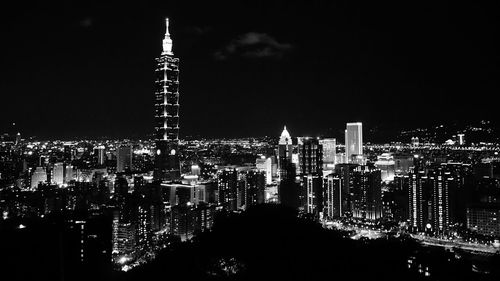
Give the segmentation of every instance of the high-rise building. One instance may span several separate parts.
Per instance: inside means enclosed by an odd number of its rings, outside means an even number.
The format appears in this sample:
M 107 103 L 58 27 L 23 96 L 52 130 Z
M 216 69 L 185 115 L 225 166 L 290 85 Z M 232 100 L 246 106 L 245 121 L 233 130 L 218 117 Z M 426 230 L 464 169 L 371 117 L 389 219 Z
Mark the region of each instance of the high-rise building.
M 258 204 L 264 203 L 265 199 L 265 190 L 266 180 L 265 182 L 266 177 L 263 172 L 253 171 L 249 171 L 242 174 L 242 179 L 244 183 L 244 193 L 242 203 L 247 207 Z
M 336 139 L 334 138 L 326 138 L 320 140 L 320 144 L 322 145 L 323 151 L 323 170 L 333 170 L 336 163 Z
M 363 145 L 362 122 L 356 122 L 354 123 L 347 123 L 345 133 L 345 145 L 346 163 L 353 163 L 353 156 L 359 156 L 363 155 Z
M 117 209 L 113 211 L 112 232 L 112 252 L 116 263 L 120 263 L 120 259 L 122 259 L 127 255 L 133 252 L 136 245 L 136 231 L 135 226 L 125 215 L 126 211 Z
M 335 166 L 335 174 L 339 176 L 341 180 L 341 193 L 340 197 L 341 203 L 340 212 L 341 210 L 341 216 L 351 216 L 352 204 L 352 193 L 354 177 L 354 172 L 358 165 L 352 164 L 343 163 Z
M 74 167 L 68 164 L 67 163 L 64 167 L 64 183 L 68 183 L 76 178 L 75 175 L 75 171 Z
M 303 175 L 309 175 L 309 174 L 322 176 L 323 162 L 323 150 L 322 146 L 317 138 L 303 137 L 305 138 L 299 138 L 298 148 L 299 150 L 299 159 L 300 173 Z
M 46 168 L 42 167 L 36 167 L 36 168 L 31 177 L 31 188 L 32 190 L 36 189 L 39 183 L 43 183 L 47 182 L 47 175 Z
M 64 164 L 62 163 L 56 163 L 53 165 L 52 172 L 52 177 L 51 179 L 52 183 L 59 185 L 62 185 L 64 182 Z
M 224 169 L 226 170 L 219 171 L 217 175 L 218 195 L 218 203 L 228 210 L 233 211 L 237 210 L 237 196 L 238 176 L 237 171 L 233 169 Z
M 117 164 L 116 168 L 116 172 L 124 172 L 132 169 L 132 147 L 129 145 L 125 145 L 118 147 L 116 151 Z
M 338 175 L 334 174 L 330 174 L 325 176 L 323 180 L 323 187 L 324 193 L 323 197 L 324 201 L 324 217 L 332 219 L 333 218 L 337 218 L 341 217 L 343 213 L 342 210 L 342 180 Z
M 465 190 L 468 180 L 468 175 L 471 169 L 470 165 L 459 163 L 444 163 L 430 170 L 428 174 L 429 187 L 432 191 L 432 231 L 437 234 L 444 234 L 453 225 L 457 223 L 465 224 L 466 218 Z
M 410 228 L 415 231 L 424 231 L 426 226 L 429 222 L 429 204 L 430 196 L 427 195 L 429 194 L 425 188 L 425 183 L 427 179 L 424 171 L 416 168 L 409 173 L 409 181 L 408 196 Z
M 101 145 L 102 146 L 99 146 L 95 147 L 93 151 L 95 164 L 101 166 L 105 164 L 106 157 L 105 152 L 105 147 Z
M 493 204 L 474 204 L 467 207 L 467 228 L 480 234 L 495 237 L 500 237 L 500 204 Z
M 317 138 L 312 138 L 306 137 L 304 138 L 299 138 L 298 142 L 299 160 L 301 179 L 301 187 L 300 198 L 302 209 L 306 212 L 318 217 L 323 210 L 323 185 L 322 181 L 323 171 L 323 149 Z
M 114 191 L 115 197 L 123 199 L 124 198 L 127 196 L 129 189 L 129 185 L 127 181 L 124 177 L 117 177 L 115 180 L 114 187 Z
M 288 164 L 288 163 L 292 163 L 293 146 L 291 137 L 285 126 L 280 137 L 278 145 L 278 149 L 277 153 L 278 157 L 278 164 L 279 176 L 281 180 L 282 173 L 286 168 Z
M 256 160 L 256 168 L 260 171 L 265 172 L 266 185 L 267 184 L 271 184 L 275 174 L 276 168 L 275 159 L 274 157 L 270 157 L 266 158 L 263 156 L 257 159 Z
M 375 162 L 375 166 L 379 169 L 381 170 L 381 175 L 382 181 L 389 182 L 394 180 L 395 172 L 395 164 L 394 157 L 389 153 L 384 153 L 381 155 L 377 156 L 377 161 Z
M 372 220 L 378 219 L 382 217 L 382 205 L 381 182 L 381 174 L 380 170 L 371 168 L 367 166 L 358 166 L 354 172 L 353 186 L 352 191 L 352 211 L 353 217 Z
M 155 180 L 164 181 L 178 181 L 180 178 L 180 164 L 178 151 L 179 137 L 179 58 L 175 57 L 172 50 L 172 41 L 170 37 L 168 25 L 169 21 L 167 17 L 166 22 L 166 32 L 163 41 L 163 53 L 156 59 L 157 65 L 155 71 L 156 75 L 155 86 L 155 130 L 156 150 L 154 176 Z
M 310 174 L 302 176 L 302 187 L 305 194 L 303 202 L 304 211 L 307 213 L 312 214 L 316 217 L 319 217 L 321 211 L 323 213 L 323 194 L 322 177 L 318 175 Z

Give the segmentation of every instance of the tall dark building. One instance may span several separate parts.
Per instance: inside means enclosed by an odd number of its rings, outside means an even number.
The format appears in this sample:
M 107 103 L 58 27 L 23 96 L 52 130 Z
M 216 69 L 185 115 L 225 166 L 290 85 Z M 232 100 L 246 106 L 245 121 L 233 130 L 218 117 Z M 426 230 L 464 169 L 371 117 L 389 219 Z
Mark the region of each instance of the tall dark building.
M 217 174 L 218 196 L 218 203 L 228 210 L 233 211 L 237 210 L 237 196 L 238 178 L 238 174 L 236 170 L 232 169 L 226 169 L 221 171 Z
M 340 215 L 343 216 L 348 216 L 348 217 L 352 216 L 351 209 L 352 211 L 352 203 L 354 180 L 354 172 L 358 165 L 356 164 L 350 164 L 344 163 L 335 165 L 335 174 L 339 176 L 341 181 L 340 200 Z
M 320 212 L 323 212 L 323 185 L 322 181 L 323 171 L 322 172 L 323 164 L 322 146 L 317 138 L 301 138 L 298 145 L 299 151 L 299 163 L 301 175 L 301 202 L 302 208 L 305 212 L 319 217 Z
M 430 186 L 432 193 L 432 229 L 435 233 L 442 234 L 446 232 L 453 224 L 460 224 L 464 225 L 466 221 L 465 189 L 467 188 L 468 176 L 471 169 L 470 165 L 458 163 L 445 163 L 429 171 L 428 177 Z
M 341 194 L 342 186 L 342 180 L 340 176 L 336 174 L 332 173 L 323 178 L 323 188 L 324 196 L 323 194 L 324 204 L 324 217 L 332 219 L 341 217 L 343 213 L 342 208 L 342 192 Z
M 373 220 L 378 219 L 382 217 L 381 171 L 377 169 L 373 169 L 368 166 L 362 165 L 364 166 L 358 166 L 354 172 L 352 195 L 352 217 Z
M 180 165 L 178 153 L 179 135 L 179 58 L 175 57 L 172 51 L 172 41 L 169 34 L 168 25 L 169 21 L 167 17 L 166 22 L 166 33 L 163 42 L 163 51 L 160 57 L 156 58 L 157 66 L 155 70 L 156 75 L 155 84 L 155 128 L 156 150 L 154 176 L 155 180 L 166 181 L 175 181 L 180 179 Z
M 315 175 L 322 176 L 323 160 L 323 156 L 322 154 L 323 150 L 322 146 L 317 138 L 312 138 L 307 137 L 303 138 L 300 138 L 298 142 L 299 154 L 299 159 L 300 173 L 303 175 Z

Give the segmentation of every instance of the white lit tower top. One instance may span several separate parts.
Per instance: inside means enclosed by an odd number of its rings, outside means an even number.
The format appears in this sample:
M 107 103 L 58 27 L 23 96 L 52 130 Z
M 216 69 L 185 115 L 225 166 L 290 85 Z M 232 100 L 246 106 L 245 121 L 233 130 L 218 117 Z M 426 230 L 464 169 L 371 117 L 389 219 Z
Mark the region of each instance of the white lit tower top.
M 286 128 L 286 126 L 284 126 L 284 128 L 282 132 L 279 140 L 279 144 L 282 145 L 291 145 L 292 143 L 291 137 L 289 133 Z
M 166 25 L 166 29 L 165 36 L 163 40 L 163 50 L 162 55 L 173 55 L 172 48 L 172 39 L 170 38 L 169 27 L 169 18 L 166 18 L 165 21 Z

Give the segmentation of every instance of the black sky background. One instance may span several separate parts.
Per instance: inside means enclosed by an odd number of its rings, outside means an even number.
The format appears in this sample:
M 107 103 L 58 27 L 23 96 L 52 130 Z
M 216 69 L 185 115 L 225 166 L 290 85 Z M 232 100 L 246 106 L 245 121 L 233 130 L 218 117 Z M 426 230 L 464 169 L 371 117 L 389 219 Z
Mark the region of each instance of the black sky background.
M 329 134 L 340 139 L 346 122 L 363 121 L 366 130 L 377 128 L 384 130 L 426 126 L 439 123 L 464 122 L 488 119 L 499 124 L 498 103 L 498 4 L 422 2 L 382 2 L 364 3 L 332 1 L 138 1 L 128 4 L 123 2 L 79 1 L 54 4 L 24 2 L 2 10 L 2 77 L 0 85 L 0 132 L 15 121 L 24 136 L 35 135 L 41 138 L 62 138 L 85 137 L 142 138 L 153 131 L 154 58 L 161 53 L 165 16 L 170 17 L 174 52 L 181 60 L 180 87 L 181 99 L 181 136 L 228 137 L 279 135 L 285 124 L 293 136 Z

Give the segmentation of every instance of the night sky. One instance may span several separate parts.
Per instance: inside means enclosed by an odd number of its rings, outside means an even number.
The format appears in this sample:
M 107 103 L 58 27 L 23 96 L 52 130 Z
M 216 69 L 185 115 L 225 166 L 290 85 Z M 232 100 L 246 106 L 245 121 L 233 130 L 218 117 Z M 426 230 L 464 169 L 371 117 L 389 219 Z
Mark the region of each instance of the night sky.
M 488 119 L 499 123 L 498 104 L 498 6 L 480 6 L 475 0 L 465 4 L 439 4 L 435 1 L 375 1 L 371 4 L 333 1 L 201 1 L 124 2 L 79 1 L 72 4 L 32 4 L 23 1 L 16 7 L 3 8 L 0 31 L 2 35 L 0 132 L 5 130 L 10 122 L 16 122 L 22 134 L 48 138 L 96 137 L 143 138 L 153 131 L 154 70 L 156 57 L 161 53 L 165 16 L 170 17 L 174 52 L 181 60 L 180 72 L 181 136 L 228 137 L 278 135 L 286 124 L 292 136 L 325 134 L 340 138 L 347 121 L 363 121 L 367 131 L 371 128 L 392 129 L 427 126 L 435 123 Z

